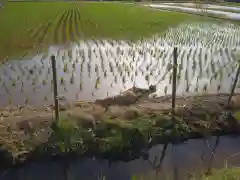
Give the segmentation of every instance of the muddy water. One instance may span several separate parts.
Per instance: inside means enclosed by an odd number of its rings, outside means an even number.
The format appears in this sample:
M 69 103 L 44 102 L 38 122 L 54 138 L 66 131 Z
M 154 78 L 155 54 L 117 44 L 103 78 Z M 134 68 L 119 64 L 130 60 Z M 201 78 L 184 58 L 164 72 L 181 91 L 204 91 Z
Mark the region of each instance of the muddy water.
M 234 137 L 226 136 L 218 138 L 219 142 L 215 136 L 207 139 L 202 139 L 190 140 L 184 143 L 173 145 L 168 145 L 164 153 L 164 145 L 158 145 L 150 149 L 148 153 L 149 155 L 148 159 L 139 158 L 128 162 L 112 162 L 111 164 L 106 160 L 99 160 L 87 158 L 82 158 L 72 162 L 68 162 L 64 165 L 57 162 L 39 163 L 33 163 L 21 168 L 12 170 L 2 170 L 2 180 L 16 180 L 14 179 L 22 180 L 63 179 L 67 176 L 69 180 L 81 179 L 88 180 L 96 180 L 101 176 L 105 176 L 107 180 L 128 180 L 133 175 L 142 175 L 148 178 L 150 173 L 152 178 L 153 177 L 157 176 L 159 179 L 174 175 L 177 179 L 182 179 L 195 171 L 195 173 L 205 172 L 212 168 L 220 168 L 224 167 L 226 160 L 229 167 L 240 166 L 240 155 L 233 155 L 238 153 L 240 149 L 240 137 Z M 162 159 L 161 165 L 159 165 L 161 160 Z
M 57 71 L 59 95 L 64 95 L 69 101 L 80 100 L 94 100 L 98 98 L 115 95 L 135 84 L 143 88 L 147 88 L 149 84 L 157 84 L 156 96 L 163 96 L 172 93 L 172 71 L 173 49 L 174 46 L 178 47 L 178 56 L 177 95 L 192 93 L 200 94 L 203 93 L 213 93 L 220 92 L 229 93 L 236 74 L 237 62 L 235 61 L 233 52 L 239 47 L 240 27 L 233 25 L 223 25 L 195 24 L 191 25 L 187 24 L 168 30 L 164 36 L 145 40 L 137 43 L 132 43 L 121 41 L 101 40 L 103 41 L 81 41 L 68 47 L 50 47 L 47 52 L 31 57 L 26 57 L 22 60 L 13 60 L 0 66 L 0 106 L 5 106 L 9 104 L 23 104 L 27 103 L 34 104 L 52 103 L 53 90 L 51 85 L 52 79 L 51 54 L 56 56 Z

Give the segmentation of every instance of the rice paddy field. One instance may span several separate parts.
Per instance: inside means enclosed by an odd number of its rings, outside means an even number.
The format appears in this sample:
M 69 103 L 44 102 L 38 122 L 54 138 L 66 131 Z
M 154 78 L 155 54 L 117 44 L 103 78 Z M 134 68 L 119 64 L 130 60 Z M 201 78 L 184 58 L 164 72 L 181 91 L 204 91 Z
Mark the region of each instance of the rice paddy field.
M 220 20 L 183 13 L 154 10 L 148 7 L 132 4 L 116 3 L 78 2 L 8 2 L 0 12 L 0 23 L 1 27 L 0 42 L 0 57 L 1 61 L 0 92 L 1 106 L 27 104 L 40 104 L 52 102 L 52 70 L 50 60 L 51 55 L 55 55 L 57 62 L 57 71 L 59 94 L 72 101 L 79 100 L 94 100 L 98 98 L 115 95 L 135 84 L 141 87 L 146 87 L 151 84 L 157 84 L 158 90 L 152 97 L 168 95 L 172 93 L 172 70 L 173 48 L 178 47 L 177 95 L 212 93 L 229 93 L 235 76 L 238 63 L 234 53 L 238 51 L 240 43 L 240 28 L 238 24 L 232 21 Z
M 77 168 L 76 174 L 81 172 L 85 173 L 85 169 L 92 170 L 85 179 L 97 179 L 93 169 L 98 172 L 114 170 L 105 178 L 115 180 L 130 179 L 129 175 L 142 173 L 144 168 L 147 172 L 151 168 L 159 172 L 159 168 L 168 150 L 164 173 L 171 172 L 170 158 L 182 168 L 186 168 L 185 172 L 193 168 L 198 171 L 202 167 L 209 169 L 216 158 L 219 162 L 213 163 L 213 167 L 223 166 L 220 162 L 228 157 L 230 153 L 239 154 L 239 139 L 231 137 L 219 140 L 219 135 L 240 131 L 240 127 L 236 117 L 225 117 L 225 110 L 217 104 L 228 99 L 217 95 L 230 93 L 239 66 L 240 34 L 240 27 L 238 21 L 226 18 L 210 18 L 207 13 L 201 16 L 182 11 L 180 12 L 170 9 L 142 4 L 129 4 L 112 2 L 9 2 L 0 9 L 0 132 L 0 149 L 10 154 L 6 159 L 6 166 L 24 162 L 36 158 L 45 159 L 55 154 L 60 155 L 68 153 L 90 156 L 85 163 Z M 54 122 L 53 109 L 53 76 L 51 59 L 53 55 L 56 60 L 58 94 L 61 98 L 71 102 L 80 101 L 93 101 L 118 94 L 134 85 L 144 88 L 156 83 L 157 91 L 150 95 L 149 102 L 142 102 L 138 108 L 134 105 L 127 107 L 111 107 L 107 113 L 91 111 L 92 103 L 76 102 L 73 107 L 61 110 L 59 123 Z M 163 103 L 159 97 L 168 97 L 172 95 L 173 67 L 173 49 L 177 47 L 177 96 L 184 96 L 182 100 L 177 98 L 177 103 L 189 104 L 189 109 L 184 107 L 176 112 L 176 120 L 169 116 L 171 104 L 169 99 Z M 34 177 L 49 178 L 41 176 L 49 173 L 42 173 L 44 168 L 52 172 L 52 162 L 34 167 L 36 171 L 28 170 L 28 168 L 9 170 L 3 179 L 13 175 L 18 176 L 18 172 L 24 170 L 34 172 Z M 190 140 L 186 143 L 173 143 L 190 138 L 215 134 L 218 133 L 215 141 L 211 138 Z M 233 9 L 206 5 L 203 7 L 219 12 L 233 13 Z M 202 95 L 215 94 L 212 98 L 198 99 L 185 97 L 185 95 Z M 156 147 L 156 155 L 151 156 L 153 163 L 149 161 L 151 153 L 151 146 Z M 186 7 L 192 5 L 186 4 L 168 4 L 168 6 Z M 100 158 L 105 157 L 111 159 L 102 163 L 94 158 Z M 238 9 L 234 9 L 234 14 L 225 17 L 237 17 L 239 13 Z M 233 158 L 237 163 L 228 163 L 234 166 L 239 165 L 239 156 Z M 240 94 L 240 81 L 238 80 L 235 92 Z M 215 157 L 216 148 L 220 144 L 219 155 Z M 108 164 L 112 159 L 117 161 L 112 167 Z M 206 165 L 197 165 L 201 157 L 203 164 L 206 159 Z M 129 161 L 119 166 L 119 159 Z M 38 109 L 31 106 L 48 104 Z M 63 178 L 62 169 L 58 177 Z M 167 106 L 163 111 L 161 105 Z M 28 177 L 33 180 L 31 172 Z M 160 165 L 155 164 L 158 158 Z M 129 168 L 128 174 L 124 171 Z M 168 144 L 172 147 L 167 148 Z
M 121 40 L 138 39 L 142 37 L 150 36 L 156 33 L 162 32 L 172 25 L 176 25 L 185 20 L 192 19 L 190 15 L 179 15 L 179 13 L 163 13 L 155 12 L 150 9 L 129 4 L 111 3 L 90 3 L 52 2 L 13 2 L 7 4 L 0 12 L 0 18 L 1 30 L 0 41 L 1 39 L 0 48 L 1 60 L 3 60 L 10 56 L 20 56 L 34 48 L 46 48 L 54 44 L 58 45 L 65 44 L 68 42 L 78 41 L 80 39 L 117 39 Z M 170 22 L 167 20 L 171 19 L 172 15 L 176 17 Z

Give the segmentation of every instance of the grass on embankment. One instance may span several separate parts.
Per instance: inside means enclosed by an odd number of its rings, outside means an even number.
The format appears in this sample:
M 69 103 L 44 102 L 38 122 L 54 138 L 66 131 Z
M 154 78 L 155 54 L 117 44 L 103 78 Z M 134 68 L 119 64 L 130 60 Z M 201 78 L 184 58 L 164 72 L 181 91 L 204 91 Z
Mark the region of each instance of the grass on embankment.
M 195 177 L 191 179 L 193 180 L 239 180 L 240 178 L 240 169 L 238 168 L 227 168 L 227 167 L 222 169 L 216 170 L 214 170 L 210 176 L 203 175 L 205 176 L 199 178 Z
M 198 172 L 197 172 L 190 177 L 185 179 L 192 180 L 239 180 L 240 178 L 240 168 L 231 168 L 225 167 L 221 169 L 213 169 L 211 174 L 209 175 L 205 175 L 204 173 Z M 147 175 L 139 175 L 133 176 L 132 175 L 131 180 L 174 180 L 174 178 L 172 175 L 168 175 L 167 177 L 162 178 L 160 173 L 156 178 L 156 173 L 150 173 Z M 106 177 L 105 180 L 107 180 L 107 178 Z M 104 180 L 104 179 L 103 177 L 102 180 Z
M 20 56 L 37 47 L 45 48 L 53 44 L 64 44 L 70 41 L 81 39 L 95 38 L 118 39 L 129 39 L 134 40 L 150 36 L 156 33 L 161 33 L 170 27 L 186 21 L 198 21 L 201 17 L 194 16 L 186 14 L 174 12 L 166 12 L 156 11 L 146 7 L 142 7 L 132 4 L 84 2 L 75 3 L 71 2 L 8 2 L 0 12 L 0 25 L 1 29 L 0 38 L 0 60 L 8 56 Z

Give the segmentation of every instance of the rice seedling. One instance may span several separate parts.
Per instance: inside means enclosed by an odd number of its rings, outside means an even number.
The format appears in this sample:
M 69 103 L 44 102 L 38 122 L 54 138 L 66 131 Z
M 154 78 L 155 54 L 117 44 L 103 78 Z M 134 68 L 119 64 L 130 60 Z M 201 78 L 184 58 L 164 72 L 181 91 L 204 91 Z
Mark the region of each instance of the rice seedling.
M 68 92 L 67 88 L 68 87 L 64 86 L 64 92 Z
M 76 93 L 75 98 L 77 101 L 79 99 L 79 95 L 80 94 Z
M 12 98 L 10 94 L 8 97 L 8 105 L 11 106 L 12 104 Z
M 203 92 L 206 92 L 207 90 L 207 84 L 205 84 L 203 88 Z
M 88 63 L 87 68 L 88 66 L 88 73 L 91 73 L 91 63 Z
M 51 68 L 49 66 L 48 70 L 48 74 L 52 73 L 51 72 Z
M 68 67 L 68 63 L 64 63 L 64 68 L 63 69 L 64 73 L 68 73 L 69 71 Z
M 42 81 L 42 85 L 45 86 L 46 84 L 46 80 L 44 78 Z
M 116 76 L 114 76 L 114 81 L 117 85 L 118 81 L 118 77 Z
M 82 82 L 80 82 L 79 87 L 80 91 L 82 91 Z
M 135 81 L 134 80 L 134 76 L 132 74 L 131 78 L 131 82 Z
M 61 77 L 60 80 L 60 84 L 63 85 L 64 85 L 65 79 L 64 81 L 64 77 Z
M 149 81 L 149 77 L 148 73 L 145 77 L 145 79 L 148 83 Z
M 32 82 L 32 86 L 35 86 L 36 84 L 36 78 L 33 78 Z
M 21 85 L 21 92 L 24 92 L 24 84 L 22 80 Z
M 16 84 L 17 82 L 14 78 L 12 81 L 12 87 L 16 87 Z
M 100 83 L 100 78 L 99 76 L 96 80 L 95 85 L 95 89 L 98 89 L 98 87 Z
M 52 78 L 51 81 L 51 92 L 53 90 L 54 82 Z
M 124 77 L 123 75 L 122 80 L 122 81 L 125 86 L 126 80 L 125 75 Z
M 135 76 L 138 76 L 138 71 L 136 69 L 135 74 Z
M 67 53 L 70 60 L 71 58 L 72 60 L 72 51 L 70 49 Z
M 215 80 L 219 79 L 218 78 L 218 73 L 216 72 L 215 71 L 214 76 Z
M 82 61 L 81 65 L 80 72 L 83 72 L 83 67 L 84 63 Z
M 172 73 L 169 78 L 169 84 L 171 84 L 172 80 Z
M 104 71 L 104 78 L 108 77 L 107 76 L 107 71 Z
M 25 104 L 26 106 L 29 102 L 29 99 L 27 95 L 25 98 Z
M 70 84 L 74 84 L 74 74 L 72 72 L 72 75 L 70 79 Z
M 164 89 L 165 96 L 167 94 L 167 90 L 168 90 L 167 86 L 165 86 Z

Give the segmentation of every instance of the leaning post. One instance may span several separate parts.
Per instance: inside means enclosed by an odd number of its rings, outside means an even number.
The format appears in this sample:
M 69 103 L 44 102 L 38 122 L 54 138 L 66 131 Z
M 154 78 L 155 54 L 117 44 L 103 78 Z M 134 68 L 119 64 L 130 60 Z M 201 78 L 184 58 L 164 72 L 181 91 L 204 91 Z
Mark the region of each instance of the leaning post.
M 56 63 L 56 59 L 54 55 L 52 55 L 51 58 L 52 67 L 53 77 L 53 81 L 54 97 L 54 103 L 55 107 L 54 105 L 55 114 L 56 122 L 60 121 L 59 120 L 59 109 L 58 96 L 57 81 L 57 74 Z
M 227 105 L 229 106 L 231 102 L 232 98 L 232 97 L 234 94 L 237 82 L 239 78 L 240 72 L 240 51 L 235 54 L 235 59 L 236 59 L 238 63 L 238 67 L 236 75 L 234 81 L 231 91 L 230 95 L 229 96 Z

